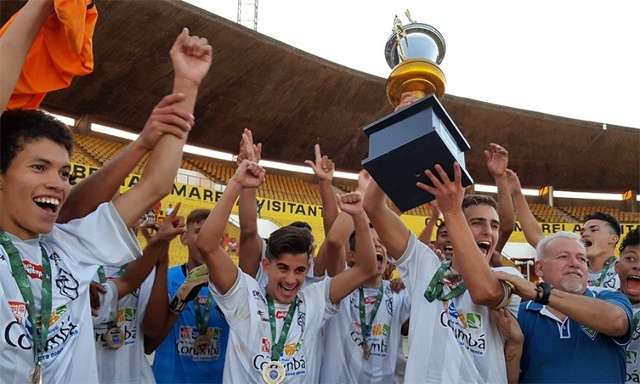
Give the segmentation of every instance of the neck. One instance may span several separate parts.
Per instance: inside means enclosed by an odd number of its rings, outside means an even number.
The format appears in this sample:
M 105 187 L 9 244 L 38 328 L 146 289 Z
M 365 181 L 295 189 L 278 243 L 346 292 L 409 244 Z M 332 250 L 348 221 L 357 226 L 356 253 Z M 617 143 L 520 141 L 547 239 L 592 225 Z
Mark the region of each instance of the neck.
M 363 287 L 368 288 L 378 288 L 382 282 L 382 275 L 376 275 L 363 283 Z
M 37 238 L 38 234 L 22 228 L 16 225 L 5 225 L 6 222 L 0 222 L 0 231 L 3 231 L 12 235 L 22 240 L 27 240 Z M 5 221 L 1 219 L 0 219 L 0 221 Z
M 590 258 L 590 271 L 593 272 L 600 272 L 603 268 L 606 261 L 610 258 L 613 253 L 614 252 L 604 252 L 602 253 L 594 256 Z
M 189 271 L 201 265 L 201 263 L 194 260 L 193 258 L 189 258 L 189 259 L 187 263 L 187 271 Z

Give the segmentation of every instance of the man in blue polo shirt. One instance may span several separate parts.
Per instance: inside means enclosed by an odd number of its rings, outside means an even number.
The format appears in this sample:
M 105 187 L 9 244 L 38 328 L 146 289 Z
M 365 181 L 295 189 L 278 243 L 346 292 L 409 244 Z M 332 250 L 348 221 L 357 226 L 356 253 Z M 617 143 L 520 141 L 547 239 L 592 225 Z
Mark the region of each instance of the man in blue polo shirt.
M 537 246 L 536 274 L 545 281 L 537 285 L 525 279 L 496 272 L 500 279 L 513 283 L 516 293 L 524 299 L 520 306 L 518 321 L 524 335 L 520 383 L 578 382 L 583 383 L 621 383 L 625 381 L 625 369 L 624 346 L 630 341 L 632 312 L 629 300 L 621 292 L 587 287 L 589 276 L 585 247 L 574 233 L 559 232 L 540 241 Z

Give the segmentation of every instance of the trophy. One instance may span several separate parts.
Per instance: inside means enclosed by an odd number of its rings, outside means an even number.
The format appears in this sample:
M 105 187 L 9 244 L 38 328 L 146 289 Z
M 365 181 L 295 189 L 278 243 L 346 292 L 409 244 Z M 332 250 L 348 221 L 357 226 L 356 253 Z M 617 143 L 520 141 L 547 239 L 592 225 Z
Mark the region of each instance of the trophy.
M 399 18 L 395 16 L 393 32 L 385 47 L 385 55 L 388 65 L 393 69 L 386 83 L 386 91 L 389 102 L 395 107 L 399 104 L 402 94 L 412 93 L 421 100 L 368 125 L 364 130 L 369 139 L 369 150 L 368 157 L 362 161 L 363 167 L 367 170 L 398 208 L 403 212 L 433 200 L 434 196 L 416 187 L 416 181 L 431 184 L 424 174 L 425 169 L 433 169 L 436 163 L 442 166 L 452 180 L 453 178 L 453 165 L 456 161 L 461 165 L 463 186 L 471 185 L 473 180 L 465 168 L 464 152 L 469 150 L 470 146 L 437 98 L 443 96 L 445 91 L 445 77 L 439 66 L 445 54 L 445 42 L 439 31 L 430 25 L 413 21 L 407 11 L 409 24 L 403 25 Z

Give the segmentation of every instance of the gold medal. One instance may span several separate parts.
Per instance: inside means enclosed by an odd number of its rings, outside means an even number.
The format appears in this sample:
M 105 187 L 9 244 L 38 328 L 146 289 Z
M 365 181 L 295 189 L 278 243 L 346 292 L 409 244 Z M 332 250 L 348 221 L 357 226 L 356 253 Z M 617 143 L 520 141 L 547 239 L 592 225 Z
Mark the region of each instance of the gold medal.
M 124 343 L 124 332 L 120 326 L 115 325 L 110 327 L 105 335 L 105 339 L 108 346 L 112 349 L 119 349 Z
M 197 337 L 194 344 L 196 351 L 200 352 L 204 351 L 209 348 L 210 340 L 208 333 Z
M 43 384 L 43 377 L 42 366 L 40 362 L 36 363 L 34 368 L 31 373 L 30 383 L 33 384 Z
M 278 361 L 272 361 L 263 365 L 262 374 L 263 381 L 267 384 L 279 384 L 284 382 L 286 375 L 286 369 L 284 365 Z

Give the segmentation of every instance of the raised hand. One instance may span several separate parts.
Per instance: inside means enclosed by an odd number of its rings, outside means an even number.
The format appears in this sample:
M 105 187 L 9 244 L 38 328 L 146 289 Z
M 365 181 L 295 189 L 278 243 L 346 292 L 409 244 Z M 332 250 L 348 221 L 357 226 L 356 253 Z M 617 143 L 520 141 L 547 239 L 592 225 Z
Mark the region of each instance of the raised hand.
M 415 92 L 404 92 L 401 96 L 399 104 L 396 106 L 395 111 L 407 107 L 421 99 L 417 96 Z
M 341 210 L 352 216 L 355 216 L 364 214 L 363 203 L 363 194 L 358 191 L 344 194 L 338 196 L 338 203 Z
M 496 178 L 504 176 L 507 169 L 508 163 L 508 151 L 503 147 L 495 143 L 491 143 L 488 149 L 484 151 L 485 159 L 487 167 L 492 177 Z
M 258 163 L 247 160 L 243 160 L 237 169 L 232 179 L 236 182 L 243 188 L 258 188 L 264 182 L 265 178 L 265 171 Z
M 187 80 L 199 86 L 202 80 L 208 72 L 212 62 L 212 47 L 208 43 L 207 39 L 196 36 L 190 36 L 188 28 L 184 28 L 177 38 L 170 51 L 170 54 L 175 74 L 176 79 L 180 79 Z
M 516 193 L 521 193 L 522 187 L 518 176 L 517 173 L 510 169 L 507 169 L 505 174 L 506 174 L 508 181 L 510 190 L 512 195 Z
M 151 151 L 155 146 L 162 135 L 166 134 L 170 134 L 182 140 L 186 139 L 195 122 L 194 116 L 180 108 L 178 106 L 185 98 L 183 94 L 175 93 L 166 96 L 157 104 L 151 113 L 140 135 L 136 140 L 146 151 Z
M 319 144 L 315 144 L 314 148 L 315 154 L 315 161 L 307 160 L 306 159 L 304 163 L 312 168 L 317 178 L 321 181 L 331 181 L 335 170 L 335 166 L 332 160 L 326 155 L 322 155 L 321 150 Z
M 439 208 L 443 214 L 450 213 L 456 211 L 461 210 L 462 203 L 464 196 L 464 189 L 461 183 L 461 170 L 460 165 L 456 162 L 453 167 L 454 171 L 454 181 L 450 180 L 447 174 L 439 164 L 435 164 L 435 170 L 439 176 L 439 178 L 434 175 L 430 170 L 426 170 L 425 174 L 429 179 L 433 186 L 427 185 L 421 182 L 416 183 L 417 187 L 435 196 Z
M 519 296 L 524 300 L 533 300 L 537 295 L 536 285 L 530 281 L 524 278 L 518 276 L 503 272 L 499 271 L 494 271 L 493 273 L 496 278 L 511 284 L 513 287 L 513 293 Z
M 372 179 L 371 175 L 369 174 L 367 170 L 364 169 L 359 172 L 358 177 L 358 186 L 356 190 L 356 191 L 360 192 L 364 195 Z
M 262 143 L 254 144 L 253 140 L 252 131 L 247 128 L 245 128 L 241 139 L 239 152 L 237 158 L 237 163 L 240 164 L 243 160 L 247 160 L 258 163 L 261 159 Z
M 167 215 L 163 221 L 158 227 L 156 232 L 151 239 L 151 241 L 163 241 L 170 242 L 174 238 L 179 235 L 183 234 L 185 231 L 185 225 L 183 217 L 178 216 L 178 212 L 182 203 L 177 203 L 169 215 Z

